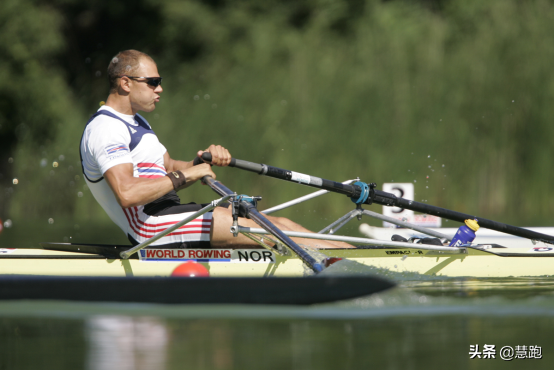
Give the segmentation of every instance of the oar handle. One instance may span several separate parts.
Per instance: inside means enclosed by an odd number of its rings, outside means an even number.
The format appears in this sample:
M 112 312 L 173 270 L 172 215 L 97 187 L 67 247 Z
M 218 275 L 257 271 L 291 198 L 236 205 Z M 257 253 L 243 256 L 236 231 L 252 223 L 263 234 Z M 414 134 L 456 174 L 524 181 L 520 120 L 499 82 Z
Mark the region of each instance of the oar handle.
M 227 166 L 235 167 L 260 174 L 263 174 L 264 172 L 265 165 L 251 162 L 238 159 L 232 158 L 230 164 Z M 206 163 L 211 163 L 212 159 L 212 155 L 208 152 L 204 152 L 201 157 L 202 159 L 196 157 L 194 161 L 194 165 L 201 164 L 203 159 Z

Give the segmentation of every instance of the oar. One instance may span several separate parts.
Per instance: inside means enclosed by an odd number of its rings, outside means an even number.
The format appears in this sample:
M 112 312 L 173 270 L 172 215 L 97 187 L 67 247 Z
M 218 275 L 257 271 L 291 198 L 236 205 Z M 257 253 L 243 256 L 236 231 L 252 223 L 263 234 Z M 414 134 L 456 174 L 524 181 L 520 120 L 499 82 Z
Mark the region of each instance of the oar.
M 229 166 L 238 168 L 271 177 L 333 192 L 343 194 L 349 197 L 357 204 L 370 204 L 374 203 L 387 206 L 394 206 L 464 223 L 465 219 L 477 219 L 481 227 L 517 236 L 547 243 L 554 244 L 554 237 L 522 228 L 494 221 L 468 214 L 458 212 L 398 197 L 396 195 L 375 189 L 375 184 L 369 184 L 358 182 L 350 185 L 271 166 L 232 158 Z M 211 162 L 211 153 L 204 153 L 201 158 L 207 162 Z
M 302 261 L 316 273 L 320 273 L 325 267 L 324 263 L 314 257 L 304 249 L 299 246 L 258 211 L 255 206 L 245 201 L 240 201 L 248 212 L 248 217 L 277 238 L 299 256 Z M 220 182 L 214 179 L 210 176 L 204 176 L 201 181 L 208 185 L 217 193 L 223 197 L 231 196 L 236 194 Z

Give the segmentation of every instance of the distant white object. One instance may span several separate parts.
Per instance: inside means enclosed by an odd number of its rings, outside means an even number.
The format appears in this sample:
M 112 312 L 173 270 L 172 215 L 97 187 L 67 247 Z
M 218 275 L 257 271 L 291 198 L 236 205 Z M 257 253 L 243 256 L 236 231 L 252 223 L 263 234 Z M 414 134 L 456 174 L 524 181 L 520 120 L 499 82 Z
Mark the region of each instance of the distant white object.
M 430 228 L 439 228 L 442 224 L 441 218 L 435 216 L 422 214 L 416 214 L 411 210 L 403 209 L 396 207 L 383 206 L 383 215 L 408 222 L 420 226 Z M 391 193 L 399 197 L 409 200 L 414 200 L 414 187 L 413 183 L 384 183 L 382 188 L 384 192 Z M 396 225 L 387 222 L 383 222 L 383 226 L 389 228 L 395 228 Z
M 479 244 L 483 245 L 490 244 L 496 244 L 507 247 L 534 247 L 547 246 L 542 242 L 537 242 L 535 245 L 532 240 L 527 239 L 488 229 L 484 228 L 480 228 L 476 233 L 476 237 L 472 244 Z M 364 223 L 360 225 L 359 230 L 362 234 L 370 238 L 390 241 L 393 234 L 396 234 L 408 239 L 412 237 L 421 237 L 426 236 L 422 233 L 404 228 L 398 228 L 394 229 L 369 226 L 370 225 Z M 524 227 L 527 229 L 537 232 L 549 235 L 554 235 L 554 227 Z M 454 235 L 458 228 L 430 228 L 433 230 L 448 235 Z

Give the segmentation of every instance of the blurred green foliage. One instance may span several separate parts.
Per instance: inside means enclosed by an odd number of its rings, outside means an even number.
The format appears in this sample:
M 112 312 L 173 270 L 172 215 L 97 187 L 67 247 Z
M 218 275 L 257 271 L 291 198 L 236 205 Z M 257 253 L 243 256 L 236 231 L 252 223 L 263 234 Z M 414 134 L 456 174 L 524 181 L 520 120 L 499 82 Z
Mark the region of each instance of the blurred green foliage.
M 551 225 L 554 200 L 550 187 L 554 180 L 549 161 L 552 157 L 554 80 L 550 76 L 554 50 L 554 1 L 478 0 L 391 1 L 361 0 L 238 1 L 126 0 L 115 2 L 93 0 L 5 1 L 0 4 L 0 183 L 0 218 L 22 222 L 27 219 L 70 218 L 80 221 L 109 222 L 82 181 L 77 145 L 85 122 L 108 92 L 105 70 L 110 58 L 122 49 L 135 48 L 153 55 L 164 78 L 162 100 L 155 112 L 145 115 L 173 157 L 188 160 L 211 143 L 223 144 L 236 157 L 341 181 L 359 176 L 366 182 L 415 182 L 416 200 L 509 223 L 525 225 Z M 306 193 L 309 189 L 233 169 L 217 169 L 218 178 L 236 192 L 264 196 L 261 209 Z M 343 196 L 329 195 L 281 213 L 316 228 L 354 206 Z M 181 192 L 182 201 L 206 201 L 216 197 L 208 188 L 198 185 Z

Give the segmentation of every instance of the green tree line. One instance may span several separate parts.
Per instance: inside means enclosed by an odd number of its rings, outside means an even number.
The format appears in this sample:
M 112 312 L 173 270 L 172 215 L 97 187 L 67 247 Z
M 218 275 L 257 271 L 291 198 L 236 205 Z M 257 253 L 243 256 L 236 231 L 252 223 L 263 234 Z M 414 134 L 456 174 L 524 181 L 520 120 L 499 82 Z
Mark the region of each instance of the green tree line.
M 182 1 L 126 0 L 112 2 L 93 0 L 6 0 L 0 3 L 0 216 L 15 221 L 55 218 L 107 222 L 107 217 L 87 189 L 80 171 L 78 144 L 85 122 L 107 95 L 106 66 L 119 50 L 133 48 L 152 54 L 164 79 L 162 100 L 155 111 L 145 115 L 173 157 L 188 160 L 211 143 L 223 144 L 236 157 L 341 181 L 359 176 L 365 182 L 415 182 L 416 200 L 521 225 L 553 225 L 552 173 L 551 169 L 554 105 L 554 83 L 551 64 L 554 59 L 554 2 L 549 0 L 479 0 L 389 1 L 365 0 Z M 264 196 L 262 209 L 306 193 L 310 189 L 230 169 L 217 169 L 218 178 L 236 192 Z M 340 215 L 353 206 L 344 196 L 330 195 L 281 213 L 302 223 L 303 216 L 322 219 Z M 183 201 L 206 201 L 216 197 L 208 188 L 199 185 L 180 192 Z

